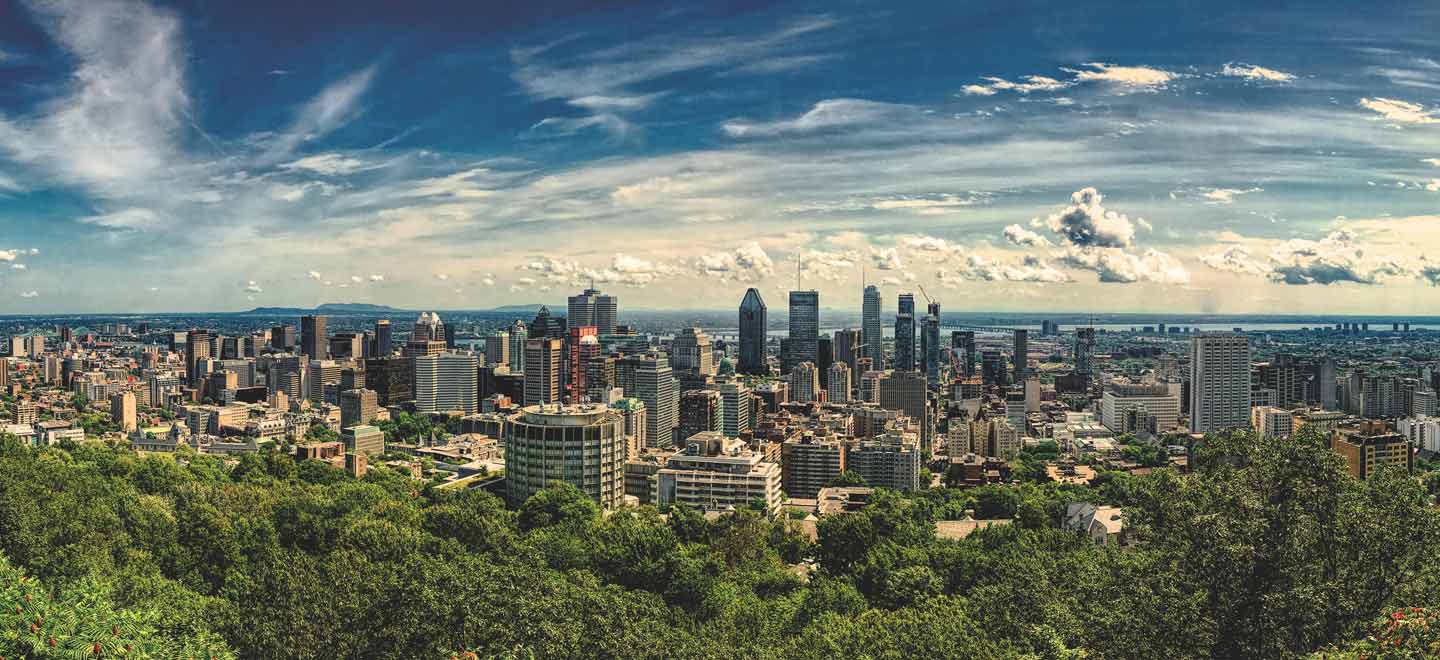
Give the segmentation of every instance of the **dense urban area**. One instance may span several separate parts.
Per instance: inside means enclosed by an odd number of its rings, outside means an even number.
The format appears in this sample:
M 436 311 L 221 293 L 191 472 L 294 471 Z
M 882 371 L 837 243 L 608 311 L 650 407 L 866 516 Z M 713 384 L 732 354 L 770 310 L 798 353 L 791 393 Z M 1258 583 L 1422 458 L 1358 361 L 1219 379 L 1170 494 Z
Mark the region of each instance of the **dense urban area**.
M 1431 607 L 1440 603 L 1440 566 L 1436 566 L 1440 363 L 1434 330 L 1402 321 L 1345 320 L 1262 330 L 1201 331 L 1182 322 L 1063 326 L 1052 320 L 995 325 L 943 315 L 938 301 L 901 292 L 891 308 L 874 285 L 862 291 L 860 316 L 822 309 L 816 291 L 790 291 L 787 315 L 771 317 L 758 289 L 746 291 L 735 315 L 625 314 L 617 297 L 587 288 L 562 310 L 519 308 L 447 315 L 357 305 L 190 316 L 3 319 L 9 354 L 0 364 L 0 654 L 9 657 L 900 658 L 917 657 L 1134 658 L 1429 657 L 1440 647 Z

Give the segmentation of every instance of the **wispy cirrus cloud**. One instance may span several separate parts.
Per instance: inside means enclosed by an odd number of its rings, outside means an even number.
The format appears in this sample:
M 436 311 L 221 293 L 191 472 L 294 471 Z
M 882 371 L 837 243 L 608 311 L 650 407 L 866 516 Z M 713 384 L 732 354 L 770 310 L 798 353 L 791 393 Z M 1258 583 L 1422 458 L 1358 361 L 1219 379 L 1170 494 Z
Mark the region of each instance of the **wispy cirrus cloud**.
M 1368 97 L 1360 99 L 1359 105 L 1379 115 L 1378 119 L 1382 118 L 1386 120 L 1400 124 L 1429 124 L 1440 123 L 1440 118 L 1433 109 L 1429 109 L 1417 103 L 1396 99 L 1376 97 L 1372 98 Z

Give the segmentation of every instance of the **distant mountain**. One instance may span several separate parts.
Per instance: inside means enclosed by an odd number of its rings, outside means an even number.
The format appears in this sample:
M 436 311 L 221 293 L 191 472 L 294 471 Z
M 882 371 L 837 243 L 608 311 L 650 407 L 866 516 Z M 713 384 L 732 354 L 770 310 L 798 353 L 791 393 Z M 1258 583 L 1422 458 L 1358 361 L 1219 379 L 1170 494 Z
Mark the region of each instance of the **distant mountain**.
M 288 315 L 321 314 L 346 315 L 353 314 L 378 314 L 403 313 L 408 311 L 388 306 L 362 303 L 325 303 L 313 308 L 277 307 L 258 307 L 249 311 L 239 313 L 247 315 Z
M 518 304 L 514 305 L 509 305 L 492 308 L 490 311 L 495 312 L 517 313 L 522 312 L 533 313 L 538 311 L 544 304 Z M 565 311 L 562 307 L 559 311 L 563 313 Z M 552 306 L 552 312 L 557 311 Z

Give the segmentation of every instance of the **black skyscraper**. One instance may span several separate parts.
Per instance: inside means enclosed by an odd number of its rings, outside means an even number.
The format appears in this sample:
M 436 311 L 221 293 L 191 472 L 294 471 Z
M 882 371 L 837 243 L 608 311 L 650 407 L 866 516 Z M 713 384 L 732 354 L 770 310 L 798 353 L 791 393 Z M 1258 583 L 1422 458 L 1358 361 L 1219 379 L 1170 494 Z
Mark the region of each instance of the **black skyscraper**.
M 749 288 L 746 293 L 739 307 L 739 361 L 737 372 L 749 374 L 765 374 L 768 370 L 766 357 L 767 307 L 756 288 Z

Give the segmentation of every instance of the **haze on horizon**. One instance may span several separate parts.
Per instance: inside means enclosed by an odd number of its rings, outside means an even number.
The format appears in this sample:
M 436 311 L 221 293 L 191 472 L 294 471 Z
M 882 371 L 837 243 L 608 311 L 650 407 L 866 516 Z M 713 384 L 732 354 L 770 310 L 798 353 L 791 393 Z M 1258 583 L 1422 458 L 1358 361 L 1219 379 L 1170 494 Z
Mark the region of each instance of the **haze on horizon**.
M 329 8 L 307 4 L 0 0 L 0 314 L 250 309 L 350 301 L 407 308 L 474 309 L 557 300 L 593 281 L 633 308 L 730 308 L 753 285 L 779 310 L 802 263 L 802 286 L 819 289 L 824 308 L 858 308 L 862 279 L 880 286 L 890 307 L 896 293 L 924 288 L 950 311 L 1426 314 L 1440 275 L 1440 166 L 1440 58 L 1432 35 L 1440 7 L 1420 2 L 1376 3 L 1358 20 L 1346 5 L 1310 5 L 1305 12 L 1262 9 L 1248 3 L 1065 4 L 953 6 L 949 3 L 777 4 L 739 8 L 690 4 L 407 7 L 367 0 Z

